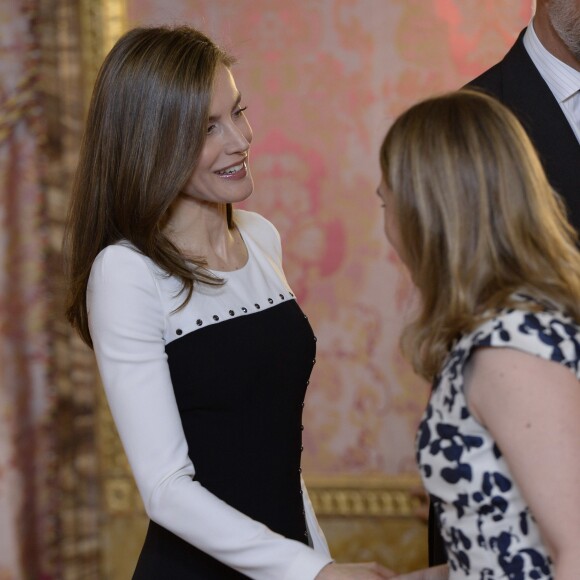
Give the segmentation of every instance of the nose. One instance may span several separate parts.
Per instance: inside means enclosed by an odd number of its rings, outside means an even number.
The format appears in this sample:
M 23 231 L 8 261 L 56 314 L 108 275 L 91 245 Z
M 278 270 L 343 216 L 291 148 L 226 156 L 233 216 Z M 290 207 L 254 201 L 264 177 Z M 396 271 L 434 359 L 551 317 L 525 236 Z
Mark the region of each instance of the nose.
M 245 153 L 249 150 L 253 135 L 252 130 L 246 119 L 242 119 L 238 123 L 232 122 L 228 127 L 226 150 L 227 154 Z

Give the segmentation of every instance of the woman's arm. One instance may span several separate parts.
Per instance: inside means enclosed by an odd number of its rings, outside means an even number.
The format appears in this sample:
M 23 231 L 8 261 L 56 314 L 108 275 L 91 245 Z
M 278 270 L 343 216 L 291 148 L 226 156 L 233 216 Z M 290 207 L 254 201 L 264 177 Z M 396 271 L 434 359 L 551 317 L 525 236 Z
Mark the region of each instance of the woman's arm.
M 571 370 L 560 364 L 509 348 L 482 348 L 474 352 L 468 391 L 468 401 L 471 412 L 490 432 L 501 450 L 520 489 L 536 520 L 555 566 L 555 577 L 559 580 L 575 580 L 580 569 L 580 552 L 577 547 L 580 529 L 580 383 Z
M 89 283 L 87 299 L 91 334 L 98 364 L 110 407 L 147 512 L 150 518 L 196 547 L 252 578 L 261 580 L 296 579 L 313 579 L 324 566 L 331 562 L 329 555 L 316 552 L 303 544 L 283 537 L 231 507 L 206 490 L 194 479 L 195 471 L 190 459 L 171 382 L 163 338 L 165 318 L 156 282 L 143 257 L 127 247 L 113 246 L 104 251 L 95 261 Z

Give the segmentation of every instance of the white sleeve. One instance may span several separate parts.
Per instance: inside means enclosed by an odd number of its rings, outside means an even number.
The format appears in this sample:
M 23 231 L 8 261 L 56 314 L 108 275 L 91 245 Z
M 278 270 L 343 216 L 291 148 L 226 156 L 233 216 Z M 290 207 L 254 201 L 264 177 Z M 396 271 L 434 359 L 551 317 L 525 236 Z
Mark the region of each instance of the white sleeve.
M 303 493 L 303 500 L 307 526 L 311 544 L 314 550 L 326 556 L 330 557 L 330 552 L 324 533 L 319 524 L 310 500 L 304 480 L 301 477 L 301 485 Z
M 330 562 L 330 558 L 296 541 L 285 538 L 226 504 L 193 480 L 195 470 L 190 458 L 171 382 L 163 338 L 165 319 L 156 281 L 144 258 L 130 248 L 112 245 L 98 256 L 92 267 L 87 294 L 90 330 L 99 369 L 111 411 L 147 512 L 151 519 L 178 536 L 227 565 L 257 580 L 313 579 L 322 568 Z

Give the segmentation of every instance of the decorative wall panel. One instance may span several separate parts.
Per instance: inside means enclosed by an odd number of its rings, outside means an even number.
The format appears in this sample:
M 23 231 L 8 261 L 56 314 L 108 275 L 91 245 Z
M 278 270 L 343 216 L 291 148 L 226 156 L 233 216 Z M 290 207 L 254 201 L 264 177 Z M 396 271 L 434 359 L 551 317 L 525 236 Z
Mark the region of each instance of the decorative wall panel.
M 531 17 L 530 0 L 313 0 L 291 3 L 274 0 L 130 0 L 123 2 L 86 3 L 91 14 L 87 22 L 103 22 L 105 27 L 84 38 L 106 47 L 123 26 L 188 23 L 203 29 L 240 60 L 233 70 L 254 130 L 251 161 L 257 188 L 245 207 L 261 212 L 277 226 L 282 236 L 286 274 L 318 337 L 318 356 L 305 407 L 304 466 L 314 503 L 335 555 L 342 561 L 377 559 L 399 570 L 410 570 L 425 563 L 426 540 L 413 453 L 414 434 L 429 388 L 414 375 L 398 351 L 398 337 L 412 306 L 412 289 L 406 273 L 383 236 L 380 205 L 374 190 L 379 180 L 378 147 L 392 119 L 413 102 L 432 93 L 456 89 L 499 59 Z M 127 578 L 139 549 L 146 521 L 103 399 L 99 416 L 100 464 L 102 468 L 104 568 L 107 579 Z M 88 62 L 87 70 L 93 71 L 98 63 Z

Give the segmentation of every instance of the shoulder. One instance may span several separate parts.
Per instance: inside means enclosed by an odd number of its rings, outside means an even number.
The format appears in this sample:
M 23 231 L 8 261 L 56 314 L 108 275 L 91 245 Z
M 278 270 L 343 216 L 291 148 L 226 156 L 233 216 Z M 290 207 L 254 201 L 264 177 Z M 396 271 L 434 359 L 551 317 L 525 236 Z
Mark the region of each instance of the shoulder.
M 279 233 L 273 224 L 267 219 L 261 215 L 255 212 L 239 209 L 235 209 L 233 214 L 235 222 L 242 232 L 249 232 L 256 236 L 273 237 L 279 239 Z
M 524 28 L 515 43 L 501 61 L 495 64 L 465 85 L 465 88 L 470 88 L 480 90 L 498 98 L 502 101 L 504 89 L 503 88 L 504 74 L 510 71 L 514 66 L 519 67 L 519 61 L 527 55 L 523 44 Z
M 95 259 L 92 266 L 87 289 L 87 298 L 90 303 L 101 296 L 106 298 L 108 302 L 130 300 L 138 298 L 158 298 L 158 280 L 161 274 L 152 261 L 141 253 L 128 242 L 120 242 L 103 249 Z
M 481 91 L 493 96 L 498 96 L 501 92 L 501 63 L 498 63 L 493 66 L 471 81 L 464 87 Z
M 235 222 L 244 238 L 249 238 L 263 249 L 269 253 L 273 252 L 281 258 L 281 242 L 279 233 L 275 226 L 268 220 L 259 214 L 254 212 L 244 210 L 236 209 L 233 214 Z
M 152 277 L 152 273 L 157 269 L 152 261 L 140 252 L 128 242 L 122 241 L 115 244 L 107 246 L 98 254 L 93 263 L 91 270 L 91 278 L 100 277 L 106 277 L 110 279 L 120 277 L 126 279 L 130 277 L 136 276 L 140 278 L 148 279 Z
M 159 287 L 159 277 L 155 272 L 154 263 L 127 243 L 117 243 L 102 250 L 93 263 L 87 289 L 87 306 L 90 331 L 96 351 L 103 348 L 102 343 L 116 344 L 119 337 L 131 336 L 142 340 L 152 334 L 157 338 L 162 336 L 165 325 L 165 307 Z
M 577 371 L 579 363 L 578 356 L 580 352 L 580 326 L 561 311 L 556 308 L 547 306 L 538 311 L 521 308 L 508 308 L 501 311 L 495 316 L 481 325 L 465 339 L 471 349 L 485 347 L 510 348 L 545 359 L 561 363 Z

